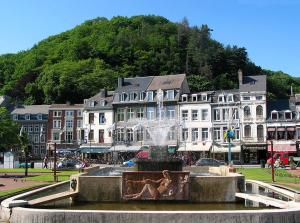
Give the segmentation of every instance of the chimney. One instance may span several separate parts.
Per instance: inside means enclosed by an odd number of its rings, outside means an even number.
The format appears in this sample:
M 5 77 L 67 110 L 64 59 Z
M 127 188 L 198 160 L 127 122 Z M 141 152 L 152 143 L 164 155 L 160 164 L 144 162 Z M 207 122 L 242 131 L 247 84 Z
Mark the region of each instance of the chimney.
M 118 87 L 122 87 L 124 82 L 124 78 L 123 77 L 119 77 L 118 80 Z
M 69 106 L 71 105 L 71 102 L 70 101 L 66 101 L 66 105 Z
M 101 98 L 105 98 L 107 95 L 107 90 L 106 89 L 102 89 L 101 88 L 100 93 Z
M 239 69 L 238 72 L 239 85 L 242 85 L 243 83 L 243 73 L 241 69 Z

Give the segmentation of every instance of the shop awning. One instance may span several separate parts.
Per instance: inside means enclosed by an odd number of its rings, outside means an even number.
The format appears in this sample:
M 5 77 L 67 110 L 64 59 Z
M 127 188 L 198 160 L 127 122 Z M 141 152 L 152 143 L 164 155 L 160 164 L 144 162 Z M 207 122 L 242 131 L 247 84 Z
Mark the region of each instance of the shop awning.
M 140 150 L 141 148 L 141 146 L 133 146 L 119 145 L 115 145 L 117 146 L 113 146 L 109 149 L 111 153 L 112 152 L 135 152 Z
M 91 146 L 93 147 L 80 147 L 78 151 L 80 151 L 82 153 L 90 153 L 92 154 L 99 153 L 97 154 L 102 153 L 108 153 L 109 151 L 109 147 L 95 147 Z
M 298 151 L 296 149 L 296 144 L 273 144 L 273 151 L 276 152 L 294 152 Z M 271 145 L 268 145 L 268 152 L 271 152 Z
M 228 145 L 213 145 L 211 149 L 211 152 L 214 153 L 228 153 L 229 149 L 228 150 Z M 236 153 L 242 152 L 241 151 L 241 146 L 239 145 L 233 145 L 235 144 L 231 145 L 231 152 Z
M 186 143 L 186 145 L 181 145 L 178 150 L 179 151 L 183 152 L 186 151 L 192 151 L 196 152 L 199 151 L 197 152 L 209 151 L 210 148 L 212 144 L 211 142 L 207 142 L 203 143 L 199 142 L 201 143 L 196 143 L 194 144 L 190 143 Z

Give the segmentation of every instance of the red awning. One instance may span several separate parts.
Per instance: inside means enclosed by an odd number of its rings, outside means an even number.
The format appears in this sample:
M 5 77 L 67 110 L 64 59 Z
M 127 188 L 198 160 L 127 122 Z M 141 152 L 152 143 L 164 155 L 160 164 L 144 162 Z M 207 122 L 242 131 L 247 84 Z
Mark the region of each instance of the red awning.
M 296 150 L 296 146 L 294 143 L 293 145 L 289 144 L 274 144 L 273 147 L 273 151 L 276 152 L 294 152 L 298 151 Z M 268 145 L 268 152 L 272 151 L 271 150 L 271 145 Z
M 149 152 L 147 151 L 141 151 L 137 153 L 136 157 L 139 158 L 148 158 L 149 154 Z
M 267 128 L 269 132 L 270 131 L 276 131 L 276 128 L 274 127 L 269 128 L 271 127 Z

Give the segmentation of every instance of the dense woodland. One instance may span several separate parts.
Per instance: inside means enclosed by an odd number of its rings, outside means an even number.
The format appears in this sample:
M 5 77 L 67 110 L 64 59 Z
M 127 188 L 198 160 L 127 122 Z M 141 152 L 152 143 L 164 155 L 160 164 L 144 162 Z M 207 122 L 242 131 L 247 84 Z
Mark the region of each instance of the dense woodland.
M 86 22 L 70 30 L 48 38 L 38 43 L 29 50 L 20 52 L 16 54 L 7 54 L 0 56 L 0 93 L 10 96 L 19 103 L 36 104 L 64 103 L 68 101 L 75 103 L 82 103 L 83 99 L 98 93 L 101 88 L 115 89 L 117 82 L 117 77 L 127 77 L 186 73 L 192 91 L 199 91 L 237 88 L 238 83 L 237 74 L 238 69 L 242 69 L 245 75 L 267 75 L 268 93 L 269 98 L 287 98 L 290 92 L 290 86 L 293 86 L 295 92 L 300 92 L 300 79 L 292 77 L 282 72 L 275 72 L 263 69 L 250 61 L 245 48 L 236 46 L 226 46 L 211 38 L 211 29 L 206 25 L 191 27 L 186 19 L 179 23 L 175 23 L 158 16 L 136 16 L 132 17 L 115 17 L 110 20 L 103 18 L 97 18 Z

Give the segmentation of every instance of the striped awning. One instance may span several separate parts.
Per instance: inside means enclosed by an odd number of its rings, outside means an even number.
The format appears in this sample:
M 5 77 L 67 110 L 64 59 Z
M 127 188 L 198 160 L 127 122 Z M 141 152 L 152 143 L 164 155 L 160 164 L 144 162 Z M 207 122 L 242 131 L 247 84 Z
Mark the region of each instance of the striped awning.
M 181 145 L 178 150 L 179 151 L 181 152 L 188 151 L 186 152 L 191 151 L 197 152 L 209 151 L 210 148 L 212 144 L 211 142 L 200 142 L 198 143 L 186 143 L 186 145 Z
M 96 147 L 90 146 L 92 147 L 80 147 L 79 150 L 76 150 L 82 153 L 89 153 L 93 154 L 98 153 L 108 153 L 109 151 L 109 147 Z
M 133 146 L 119 145 L 115 145 L 117 146 L 113 146 L 109 149 L 111 153 L 112 152 L 135 152 L 140 150 L 141 148 L 141 146 Z
M 228 153 L 229 149 L 228 145 L 213 145 L 211 149 L 211 152 L 214 153 Z M 231 147 L 231 152 L 236 153 L 242 152 L 241 151 L 241 147 L 240 145 L 236 145 L 232 144 Z

